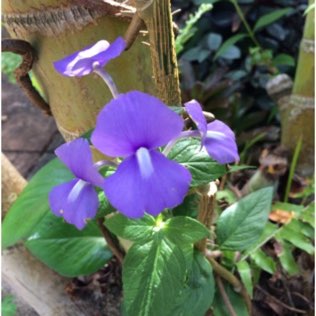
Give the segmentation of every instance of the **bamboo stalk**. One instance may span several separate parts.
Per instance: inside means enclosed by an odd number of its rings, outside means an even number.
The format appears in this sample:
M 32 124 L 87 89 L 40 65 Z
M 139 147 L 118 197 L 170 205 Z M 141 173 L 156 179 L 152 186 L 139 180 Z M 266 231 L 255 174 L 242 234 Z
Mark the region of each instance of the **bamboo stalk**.
M 157 90 L 158 97 L 164 101 L 167 105 L 180 106 L 181 104 L 181 97 L 179 83 L 179 77 L 173 30 L 171 10 L 170 0 L 136 0 L 137 15 L 144 21 L 148 31 L 151 55 L 152 63 L 153 75 Z
M 312 176 L 314 173 L 314 134 L 315 130 L 314 125 L 314 104 L 315 100 L 314 96 L 315 90 L 314 73 L 315 69 L 314 52 L 314 9 L 307 16 L 305 23 L 303 38 L 301 43 L 297 68 L 293 88 L 292 94 L 290 98 L 289 103 L 285 104 L 285 108 L 281 116 L 282 133 L 281 140 L 282 144 L 293 153 L 300 136 L 303 140 L 301 153 L 297 167 L 297 172 L 304 176 Z M 309 0 L 309 4 L 314 3 L 314 0 Z

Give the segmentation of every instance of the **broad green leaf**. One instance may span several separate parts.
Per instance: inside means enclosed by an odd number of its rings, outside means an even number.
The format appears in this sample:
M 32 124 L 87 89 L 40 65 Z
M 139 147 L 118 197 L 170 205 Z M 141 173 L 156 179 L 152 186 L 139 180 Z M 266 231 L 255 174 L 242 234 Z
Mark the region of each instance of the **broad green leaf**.
M 207 36 L 207 45 L 210 50 L 217 50 L 221 44 L 222 42 L 222 36 L 220 34 L 214 33 L 209 33 Z
M 204 184 L 208 183 L 222 176 L 226 173 L 226 169 L 224 165 L 219 164 L 210 158 L 208 154 L 204 148 L 201 149 L 201 144 L 200 140 L 191 138 L 185 138 L 178 141 L 172 149 L 168 156 L 171 159 L 176 161 L 180 163 L 187 168 L 188 168 L 191 173 L 192 177 L 191 187 L 195 187 Z
M 125 239 L 137 242 L 142 242 L 146 241 L 151 240 L 154 233 L 155 233 L 154 229 L 157 225 L 155 218 L 151 216 L 146 214 L 143 218 L 134 220 L 128 218 L 121 214 L 116 214 L 105 221 L 105 225 L 110 231 L 116 235 Z
M 181 216 L 177 216 L 170 219 L 166 221 L 163 227 L 163 232 L 166 237 L 174 243 L 181 246 L 183 244 L 192 244 L 202 239 L 207 237 L 209 233 L 208 229 L 198 221 L 192 218 L 188 217 Z
M 238 271 L 242 281 L 250 297 L 252 298 L 253 294 L 253 289 L 252 272 L 250 267 L 247 261 L 241 261 L 236 264 L 237 268 Z
M 260 249 L 258 249 L 258 250 L 250 255 L 251 259 L 255 262 L 257 266 L 261 268 L 263 270 L 273 275 L 276 270 L 276 264 L 274 260 L 264 252 Z
M 304 209 L 300 215 L 300 217 L 299 217 L 302 221 L 307 223 L 313 227 L 314 229 L 315 227 L 315 203 L 313 202 Z
M 246 306 L 243 299 L 240 294 L 236 293 L 231 287 L 231 286 L 226 283 L 225 282 L 224 287 L 225 291 L 233 307 L 236 314 L 236 315 L 241 316 L 249 316 L 249 314 Z M 214 316 L 231 316 L 231 315 L 228 311 L 225 303 L 223 300 L 221 295 L 217 289 L 214 300 L 212 308 Z
M 52 214 L 48 214 L 42 222 L 36 228 L 33 235 L 26 241 L 26 247 L 30 250 L 32 254 L 52 269 L 60 274 L 68 277 L 72 277 L 91 274 L 102 268 L 107 261 L 112 257 L 111 251 L 107 247 L 106 243 L 95 222 L 91 221 L 87 225 L 83 230 L 79 231 L 72 225 L 65 223 L 62 218 L 57 217 Z
M 183 254 L 179 247 L 162 238 L 157 238 L 145 244 L 134 244 L 127 254 L 124 261 L 123 268 L 123 280 L 124 304 L 128 315 L 155 316 L 170 315 L 175 305 L 175 299 L 180 293 L 183 288 L 186 274 L 186 266 Z
M 38 171 L 25 188 L 8 212 L 2 225 L 2 246 L 5 248 L 13 245 L 20 240 L 29 237 L 33 232 L 36 226 L 44 217 L 49 211 L 48 194 L 53 187 L 64 182 L 71 180 L 73 176 L 63 163 L 61 163 L 58 159 L 54 159 Z
M 278 232 L 277 237 L 287 240 L 295 246 L 305 251 L 310 254 L 314 254 L 314 247 L 311 241 L 307 238 L 300 232 L 298 232 L 292 229 L 289 224 L 284 226 L 283 229 Z
M 257 242 L 248 249 L 247 250 L 240 260 L 241 261 L 245 260 L 249 255 L 255 252 L 268 241 L 272 238 L 279 232 L 282 227 L 281 228 L 276 225 L 269 222 L 268 222 L 264 228 L 264 229 Z
M 310 238 L 312 241 L 314 238 L 314 229 L 308 224 L 303 222 L 296 219 L 292 219 L 290 223 L 286 225 L 288 229 L 295 230 L 293 231 L 299 232 L 306 237 Z
M 273 60 L 273 65 L 278 66 L 280 65 L 295 66 L 295 60 L 291 55 L 285 54 L 278 54 Z
M 183 316 L 204 316 L 206 312 L 212 304 L 214 298 L 215 286 L 212 269 L 209 263 L 202 254 L 197 251 L 194 252 L 194 257 L 191 269 L 189 272 L 188 280 L 185 288 L 178 300 L 180 302 L 176 308 L 172 313 L 172 315 Z
M 246 34 L 236 34 L 225 41 L 221 46 L 217 52 L 214 57 L 214 61 L 215 60 L 219 57 L 220 57 L 227 52 L 227 50 L 239 41 L 249 36 Z
M 265 227 L 271 207 L 271 203 L 273 194 L 273 189 L 269 187 L 254 192 L 248 195 L 229 207 L 222 213 L 217 221 L 217 242 L 221 249 L 234 250 L 240 251 L 248 248 L 258 240 Z
M 293 12 L 294 10 L 291 8 L 283 8 L 285 9 L 274 10 L 274 11 L 263 16 L 259 18 L 254 27 L 254 32 L 258 31 L 263 28 L 275 22 L 283 17 L 288 14 Z
M 241 52 L 239 48 L 235 45 L 231 45 L 221 53 L 220 57 L 223 58 L 231 60 L 237 59 L 241 57 Z
M 180 205 L 173 209 L 172 210 L 173 215 L 178 216 L 189 216 L 195 218 L 197 217 L 198 212 L 199 202 L 200 198 L 199 198 L 198 194 L 189 194 L 191 195 L 187 195 L 184 200 Z
M 288 275 L 297 275 L 300 271 L 298 266 L 293 256 L 292 252 L 294 247 L 285 241 L 279 238 L 276 238 L 277 242 L 281 245 L 282 249 L 280 253 L 278 254 L 277 254 L 281 264 L 284 270 L 290 274 Z

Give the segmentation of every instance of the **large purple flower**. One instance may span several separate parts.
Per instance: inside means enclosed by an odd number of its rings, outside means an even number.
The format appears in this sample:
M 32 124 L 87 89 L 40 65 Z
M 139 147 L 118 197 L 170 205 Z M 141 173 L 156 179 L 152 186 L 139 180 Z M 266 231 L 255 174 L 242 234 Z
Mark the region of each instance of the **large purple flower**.
M 140 218 L 146 212 L 156 216 L 166 208 L 172 208 L 181 203 L 188 190 L 191 180 L 191 175 L 188 170 L 179 164 L 168 159 L 155 149 L 166 144 L 181 133 L 183 126 L 183 120 L 158 99 L 142 92 L 133 91 L 128 93 L 120 95 L 115 99 L 108 103 L 98 116 L 96 128 L 92 136 L 91 140 L 95 147 L 108 156 L 117 157 L 123 157 L 124 161 L 120 164 L 116 172 L 105 180 L 103 188 L 110 203 L 122 213 L 131 218 Z
M 88 141 L 84 139 L 77 139 L 71 142 L 66 143 L 57 148 L 55 152 L 61 161 L 71 170 L 75 177 L 73 180 L 57 186 L 53 188 L 49 195 L 49 202 L 53 213 L 57 216 L 61 216 L 69 223 L 75 225 L 78 229 L 82 229 L 86 224 L 86 220 L 92 218 L 96 215 L 99 203 L 97 194 L 94 188 L 94 186 L 102 187 L 104 181 L 103 177 L 99 174 L 97 169 L 93 164 L 91 151 L 90 150 Z
M 202 109 L 199 103 L 195 99 L 185 103 L 185 108 L 187 112 L 196 125 L 201 136 L 202 144 L 206 149 L 209 155 L 218 162 L 222 164 L 231 163 L 239 160 L 238 150 L 236 142 L 234 133 L 227 125 L 220 121 L 216 120 L 208 124 L 203 114 Z
M 71 77 L 75 76 L 79 77 L 87 75 L 94 71 L 96 65 L 101 68 L 105 66 L 110 60 L 115 58 L 119 56 L 124 50 L 126 46 L 125 40 L 121 37 L 119 37 L 111 44 L 105 40 L 99 40 L 96 44 L 88 46 L 83 49 L 72 54 L 58 61 L 54 62 L 54 66 L 57 71 L 62 75 Z

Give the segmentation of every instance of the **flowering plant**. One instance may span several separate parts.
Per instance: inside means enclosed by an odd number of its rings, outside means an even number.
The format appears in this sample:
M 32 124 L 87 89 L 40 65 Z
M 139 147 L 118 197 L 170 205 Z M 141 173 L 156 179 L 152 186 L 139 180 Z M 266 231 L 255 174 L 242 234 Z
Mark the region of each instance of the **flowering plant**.
M 34 177 L 15 205 L 16 211 L 11 211 L 5 222 L 4 229 L 9 229 L 17 219 L 21 208 L 44 203 L 41 211 L 30 215 L 29 221 L 9 237 L 5 235 L 4 246 L 9 246 L 21 239 L 27 239 L 26 244 L 33 254 L 61 274 L 71 276 L 91 274 L 103 266 L 113 253 L 123 264 L 124 309 L 127 315 L 203 315 L 214 303 L 215 287 L 213 272 L 224 275 L 231 284 L 237 284 L 236 278 L 213 258 L 226 252 L 245 251 L 255 244 L 264 228 L 272 198 L 272 189 L 266 188 L 242 198 L 222 212 L 214 204 L 219 178 L 231 171 L 225 164 L 237 162 L 239 157 L 234 133 L 226 124 L 218 120 L 207 122 L 200 104 L 195 100 L 185 103 L 185 107 L 170 108 L 156 97 L 139 91 L 132 91 L 120 94 L 111 77 L 103 68 L 111 59 L 116 58 L 124 51 L 125 43 L 121 37 L 111 44 L 101 41 L 54 63 L 56 71 L 66 76 L 84 76 L 95 73 L 103 79 L 113 95 L 113 99 L 107 103 L 97 116 L 96 126 L 89 137 L 81 137 L 59 147 L 55 152 L 58 159 L 51 162 Z M 92 147 L 105 155 L 102 161 L 93 161 Z M 242 283 L 238 283 L 247 304 L 247 293 Z M 80 238 L 74 242 L 66 239 L 74 236 Z M 39 195 L 39 186 L 46 192 Z M 127 247 L 125 240 L 131 241 Z

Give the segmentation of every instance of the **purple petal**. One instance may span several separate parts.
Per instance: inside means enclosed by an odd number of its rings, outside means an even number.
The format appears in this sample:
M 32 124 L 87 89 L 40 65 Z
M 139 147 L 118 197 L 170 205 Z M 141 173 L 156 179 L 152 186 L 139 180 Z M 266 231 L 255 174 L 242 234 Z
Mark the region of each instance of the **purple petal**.
M 239 160 L 238 150 L 233 131 L 225 124 L 219 120 L 215 120 L 215 121 L 207 125 L 208 129 L 207 131 L 207 135 L 203 143 L 209 155 L 218 162 L 222 164 L 231 163 L 235 162 Z
M 88 46 L 83 49 L 72 54 L 58 61 L 54 62 L 54 66 L 57 71 L 63 75 L 72 77 L 73 76 L 81 77 L 90 74 L 93 70 L 93 63 L 98 62 L 101 67 L 105 66 L 110 60 L 117 57 L 125 50 L 126 44 L 122 37 L 118 37 L 112 44 L 104 40 L 98 41 L 96 44 Z
M 99 203 L 97 194 L 93 186 L 78 179 L 74 179 L 69 182 L 60 185 L 53 188 L 49 195 L 49 201 L 52 211 L 56 216 L 63 217 L 65 221 L 76 226 L 78 229 L 82 229 L 86 224 L 86 220 L 94 218 L 97 212 L 98 207 Z
M 179 135 L 183 127 L 183 121 L 178 115 L 168 108 L 165 104 L 155 97 L 138 91 L 133 91 L 128 93 L 119 95 L 117 98 L 108 103 L 98 116 L 96 127 L 92 135 L 91 140 L 95 147 L 105 154 L 112 157 L 122 156 L 125 157 L 134 154 L 138 148 L 143 147 L 151 149 L 164 145 L 169 141 Z
M 68 143 L 62 145 L 56 149 L 55 153 L 58 157 L 72 172 L 76 177 L 83 180 L 91 183 L 97 186 L 102 186 L 104 179 L 99 173 L 97 169 L 93 164 L 92 156 L 89 145 L 88 140 L 80 138 L 72 141 Z
M 201 106 L 196 100 L 192 100 L 186 103 L 185 104 L 185 108 L 187 112 L 196 125 L 198 129 L 201 134 L 202 141 L 204 140 L 206 135 L 207 129 L 207 122 L 203 114 Z
M 172 208 L 180 204 L 183 200 L 189 188 L 191 180 L 191 175 L 188 170 L 176 162 L 169 160 L 159 152 L 153 151 L 148 151 L 150 156 L 147 160 L 145 166 L 140 166 L 144 161 L 135 155 L 128 158 L 120 164 L 116 172 L 111 176 L 105 180 L 104 189 L 106 195 L 112 205 L 125 215 L 132 218 L 138 218 L 143 216 L 145 211 L 146 212 L 156 216 L 166 208 Z M 150 159 L 150 168 L 148 163 L 148 159 Z

